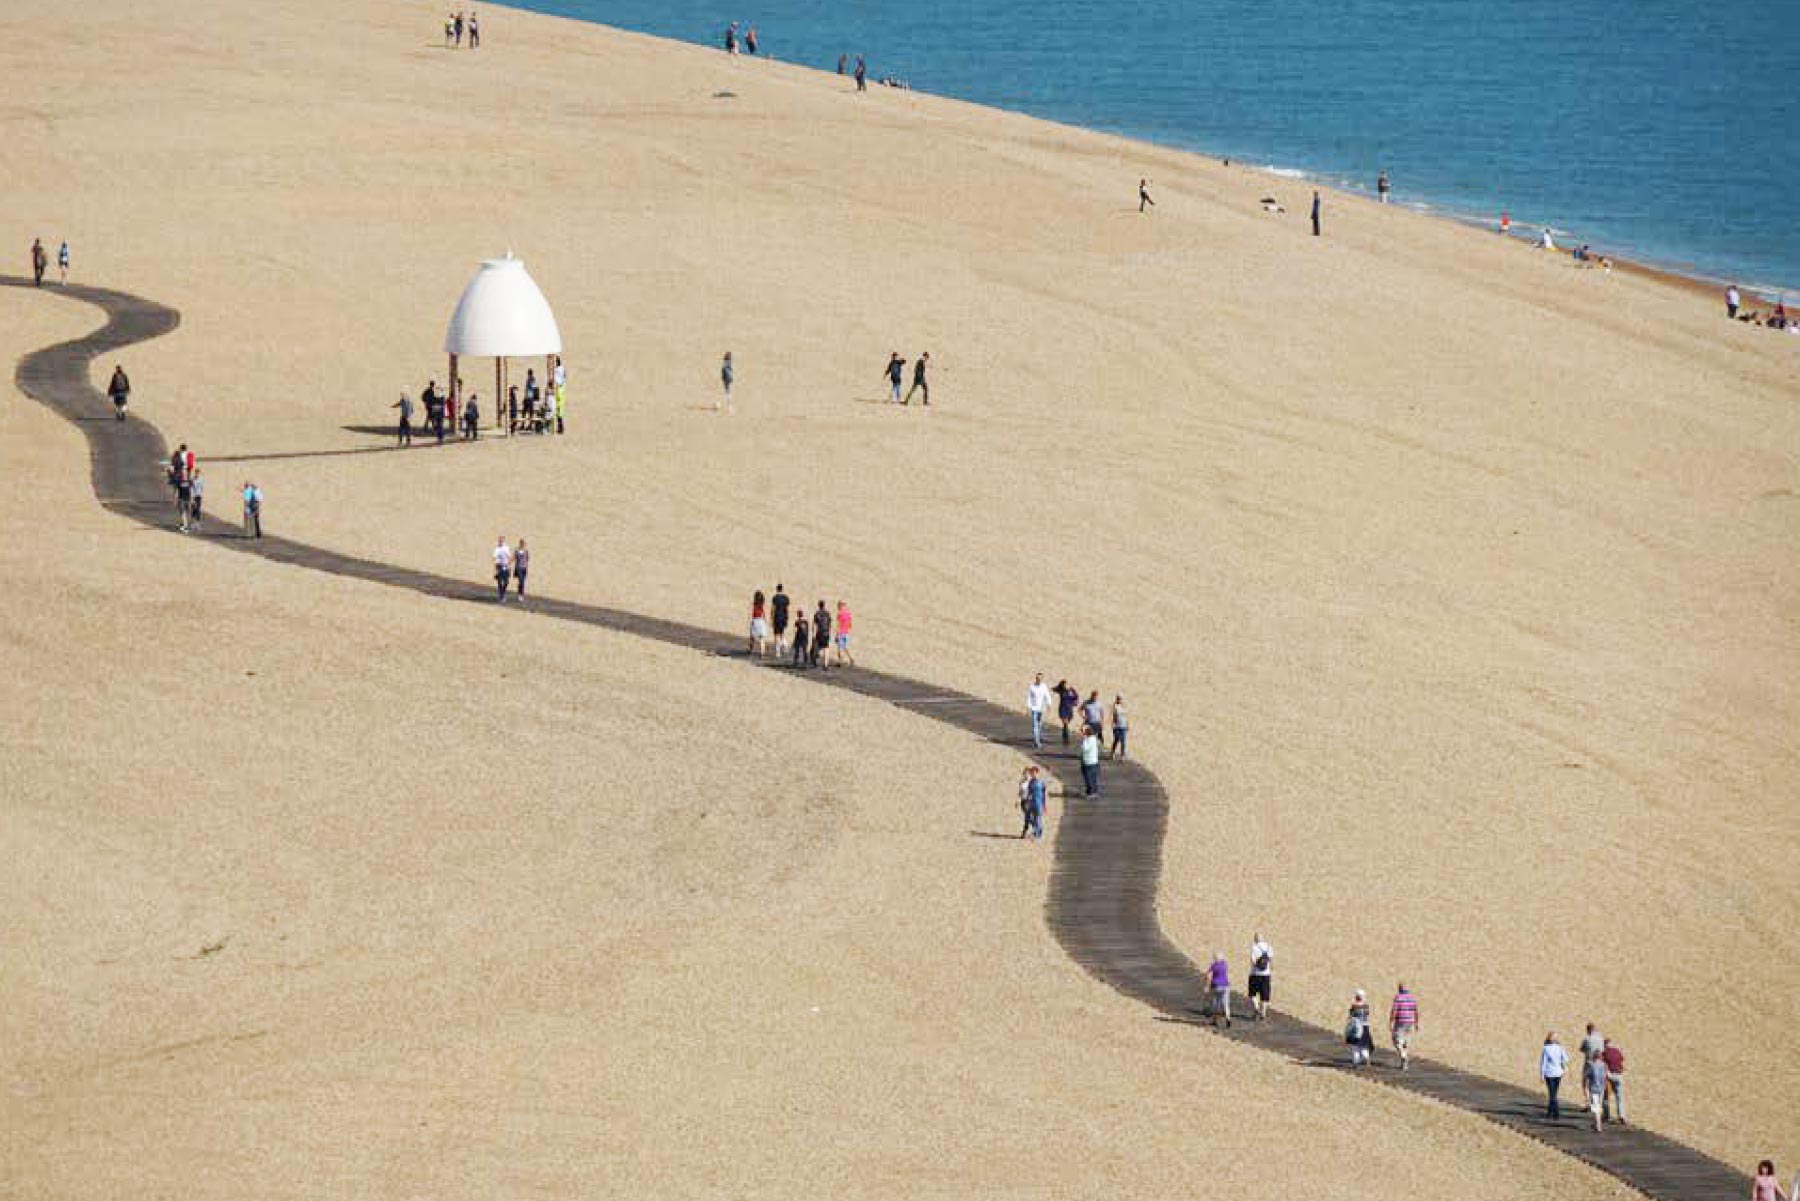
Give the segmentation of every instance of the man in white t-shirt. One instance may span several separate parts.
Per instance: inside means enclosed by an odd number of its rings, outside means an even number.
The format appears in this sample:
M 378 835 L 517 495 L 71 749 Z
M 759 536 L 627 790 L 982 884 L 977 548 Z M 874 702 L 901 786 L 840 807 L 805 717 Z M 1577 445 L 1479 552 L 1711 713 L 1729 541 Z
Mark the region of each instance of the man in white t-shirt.
M 505 602 L 511 577 L 513 555 L 503 535 L 498 540 L 493 552 L 494 575 L 497 591 L 497 599 L 500 604 Z
M 1256 1020 L 1266 1019 L 1272 991 L 1272 948 L 1260 933 L 1254 933 L 1250 951 L 1249 994 Z
M 1030 717 L 1034 748 L 1042 749 L 1042 727 L 1046 711 L 1051 701 L 1052 693 L 1045 683 L 1042 673 L 1038 673 L 1027 691 L 1027 706 Z

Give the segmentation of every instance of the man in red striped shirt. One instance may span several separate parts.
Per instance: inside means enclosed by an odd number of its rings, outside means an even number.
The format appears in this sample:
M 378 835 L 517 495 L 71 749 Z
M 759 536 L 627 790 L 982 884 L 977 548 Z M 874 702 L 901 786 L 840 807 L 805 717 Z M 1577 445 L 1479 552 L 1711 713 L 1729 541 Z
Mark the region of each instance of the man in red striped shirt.
M 1400 1058 L 1402 1071 L 1408 1069 L 1411 1040 L 1417 1029 L 1419 1020 L 1417 1002 L 1403 981 L 1397 985 L 1397 992 L 1393 1000 L 1390 1013 L 1390 1030 L 1393 1044 Z

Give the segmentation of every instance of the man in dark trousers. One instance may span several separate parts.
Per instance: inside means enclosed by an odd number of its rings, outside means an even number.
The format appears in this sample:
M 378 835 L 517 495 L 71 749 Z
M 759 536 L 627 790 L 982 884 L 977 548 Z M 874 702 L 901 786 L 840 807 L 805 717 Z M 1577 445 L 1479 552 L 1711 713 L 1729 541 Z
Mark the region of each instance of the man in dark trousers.
M 857 92 L 866 92 L 866 65 L 863 55 L 857 55 L 854 73 Z
M 1155 202 L 1149 195 L 1147 189 L 1147 179 L 1140 178 L 1139 193 L 1140 203 L 1139 212 L 1142 213 L 1146 211 L 1147 207 L 1155 207 Z
M 771 612 L 772 624 L 775 637 L 775 654 L 778 659 L 785 654 L 787 647 L 787 631 L 790 619 L 790 598 L 785 592 L 782 584 L 778 583 L 771 601 Z
M 927 374 L 929 352 L 923 352 L 915 362 L 911 387 L 906 394 L 903 403 L 909 403 L 914 392 L 923 392 L 923 404 L 929 406 L 929 389 Z
M 48 265 L 48 255 L 42 244 L 41 239 L 34 239 L 30 253 L 35 286 L 41 286 L 43 278 Z
M 824 652 L 829 647 L 832 625 L 832 618 L 826 607 L 826 602 L 821 599 L 813 616 L 813 637 L 811 646 L 810 659 L 812 666 L 825 668 Z
M 1321 236 L 1321 202 L 1320 193 L 1315 189 L 1313 193 L 1311 208 L 1311 214 L 1312 232 L 1315 237 Z

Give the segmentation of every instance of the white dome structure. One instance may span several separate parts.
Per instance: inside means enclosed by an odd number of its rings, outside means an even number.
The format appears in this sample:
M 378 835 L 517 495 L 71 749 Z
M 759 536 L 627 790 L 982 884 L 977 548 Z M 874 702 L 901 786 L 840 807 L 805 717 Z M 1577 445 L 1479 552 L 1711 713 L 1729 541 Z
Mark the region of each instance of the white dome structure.
M 563 350 L 560 332 L 548 302 L 519 259 L 509 253 L 503 258 L 484 261 L 465 289 L 452 316 L 445 337 L 444 350 L 451 355 L 500 358 L 557 355 Z

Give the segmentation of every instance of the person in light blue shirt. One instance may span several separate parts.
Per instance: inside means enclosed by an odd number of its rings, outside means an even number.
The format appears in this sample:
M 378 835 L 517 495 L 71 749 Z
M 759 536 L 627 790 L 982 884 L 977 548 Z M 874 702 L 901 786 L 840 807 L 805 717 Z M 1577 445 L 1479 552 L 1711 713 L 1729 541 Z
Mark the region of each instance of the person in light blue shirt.
M 1546 1116 L 1553 1121 L 1560 1120 L 1559 1090 L 1568 1067 L 1569 1054 L 1566 1048 L 1559 1042 L 1555 1033 L 1549 1032 L 1541 1049 L 1539 1071 L 1547 1090 L 1547 1105 Z

